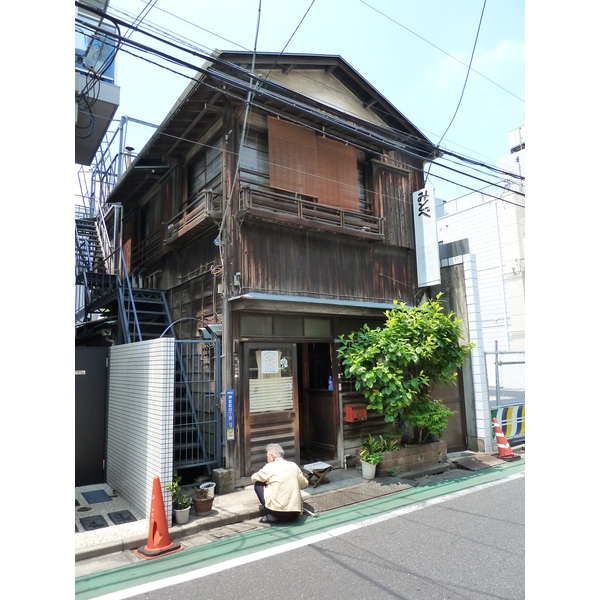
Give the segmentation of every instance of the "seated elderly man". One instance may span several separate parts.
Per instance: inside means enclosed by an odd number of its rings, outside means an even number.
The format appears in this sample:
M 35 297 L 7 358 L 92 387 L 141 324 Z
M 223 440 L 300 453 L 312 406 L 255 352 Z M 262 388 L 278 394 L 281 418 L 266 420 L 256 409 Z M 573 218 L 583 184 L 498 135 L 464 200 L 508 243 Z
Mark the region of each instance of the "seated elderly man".
M 300 490 L 308 486 L 308 481 L 296 463 L 284 459 L 284 449 L 278 444 L 271 443 L 267 447 L 267 464 L 257 472 L 252 475 L 251 479 L 254 484 L 254 489 L 261 504 L 266 509 L 267 515 L 260 518 L 259 522 L 272 524 L 284 521 L 288 522 L 297 519 L 302 512 L 303 504 Z

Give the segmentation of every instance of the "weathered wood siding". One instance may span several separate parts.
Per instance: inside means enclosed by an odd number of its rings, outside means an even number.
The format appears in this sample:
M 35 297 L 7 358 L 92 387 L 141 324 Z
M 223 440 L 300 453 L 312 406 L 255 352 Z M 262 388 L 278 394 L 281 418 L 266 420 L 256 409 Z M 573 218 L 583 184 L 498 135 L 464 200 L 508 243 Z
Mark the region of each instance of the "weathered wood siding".
M 372 299 L 397 299 L 412 303 L 414 290 L 409 282 L 415 281 L 414 254 L 406 249 L 352 239 L 345 236 L 337 236 L 284 226 L 274 227 L 268 224 L 247 220 L 241 229 L 241 271 L 245 289 L 284 294 L 331 296 L 341 299 L 367 300 Z
M 222 309 L 222 296 L 218 292 L 218 287 L 222 280 L 221 276 L 219 252 L 214 243 L 216 230 L 195 240 L 174 253 L 164 256 L 162 260 L 159 287 L 168 291 L 167 299 L 173 321 L 186 317 L 193 317 L 211 323 L 219 322 Z M 196 337 L 200 323 L 188 319 L 177 326 L 176 331 L 179 336 L 185 338 Z
M 377 214 L 385 218 L 385 240 L 387 244 L 391 244 L 411 249 L 415 248 L 414 231 L 414 223 L 412 203 L 412 193 L 423 187 L 422 165 L 414 158 L 397 151 L 387 153 L 386 157 L 372 163 L 373 169 L 373 184 Z

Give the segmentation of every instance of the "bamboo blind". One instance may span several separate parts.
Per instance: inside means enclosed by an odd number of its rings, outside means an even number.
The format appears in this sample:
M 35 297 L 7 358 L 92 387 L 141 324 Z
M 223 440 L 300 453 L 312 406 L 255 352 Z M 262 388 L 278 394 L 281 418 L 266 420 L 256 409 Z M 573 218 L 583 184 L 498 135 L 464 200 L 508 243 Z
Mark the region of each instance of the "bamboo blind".
M 268 117 L 270 185 L 276 188 L 317 198 L 319 204 L 357 211 L 360 209 L 356 150 L 351 146 L 317 135 L 310 129 L 272 117 Z
M 269 156 L 270 182 L 272 187 L 313 197 L 317 197 L 317 159 L 316 136 L 310 129 L 268 116 Z
M 318 203 L 355 211 L 359 211 L 359 200 L 357 158 L 355 148 L 324 137 L 317 137 Z

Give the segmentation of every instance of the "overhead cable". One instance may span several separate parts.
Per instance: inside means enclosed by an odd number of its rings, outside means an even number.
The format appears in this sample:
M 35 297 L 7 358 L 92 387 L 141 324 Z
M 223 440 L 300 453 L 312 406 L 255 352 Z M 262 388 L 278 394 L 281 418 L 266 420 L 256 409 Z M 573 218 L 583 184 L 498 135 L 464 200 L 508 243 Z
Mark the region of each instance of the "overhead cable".
M 211 69 L 204 69 L 140 43 L 121 39 L 125 43 L 148 53 L 158 56 L 171 62 L 198 72 L 226 80 L 227 82 L 244 91 L 255 91 L 255 87 L 239 79 Z M 351 126 L 345 121 L 328 116 L 321 112 L 315 112 L 314 108 L 298 102 L 292 102 L 287 98 L 270 90 L 264 89 L 260 93 L 268 97 L 277 99 L 285 104 L 299 108 L 332 124 L 343 127 L 354 133 L 361 133 L 361 130 L 355 123 Z M 207 58 L 214 62 L 220 62 L 228 66 L 232 66 L 239 70 L 251 80 L 258 81 L 263 80 L 257 75 L 249 72 L 238 65 L 219 59 L 213 55 Z M 490 185 L 498 185 L 491 182 L 473 176 L 444 165 L 440 163 L 440 167 L 449 169 L 468 177 L 472 177 Z M 411 152 L 409 144 L 402 144 L 397 148 L 410 155 L 421 156 L 415 152 Z M 287 87 L 268 81 L 269 86 L 289 92 Z M 381 139 L 382 143 L 395 146 L 395 142 L 387 137 Z M 362 131 L 363 135 L 373 138 L 371 131 Z M 452 153 L 452 156 L 456 156 L 468 162 L 476 162 Z M 510 177 L 517 178 L 513 173 L 507 173 Z M 151 34 L 140 30 L 144 34 L 155 37 Z M 198 52 L 191 52 L 195 55 L 202 56 Z M 221 92 L 225 91 L 220 88 L 215 88 Z M 195 76 L 189 79 L 196 80 Z M 485 166 L 485 163 L 477 163 Z M 341 141 L 348 142 L 342 139 Z
M 438 142 L 437 146 L 439 147 L 443 139 L 450 128 L 457 114 L 463 98 L 467 83 L 475 51 L 476 48 L 486 3 L 486 0 L 484 0 L 482 10 L 472 51 L 471 56 L 461 94 L 453 116 L 448 126 Z M 425 184 L 428 178 L 431 165 L 430 163 L 425 179 Z
M 425 38 L 410 29 L 374 7 L 363 0 L 358 0 L 363 4 L 404 29 L 438 50 L 445 54 L 449 57 L 458 62 L 464 66 L 468 66 L 466 64 Z M 470 69 L 475 73 L 514 97 L 524 103 L 524 100 L 509 90 L 500 85 L 474 69 Z
M 182 51 L 215 63 L 230 67 L 249 78 L 250 82 L 255 82 L 258 80 L 264 82 L 265 78 L 249 71 L 243 67 L 234 63 L 220 59 L 213 54 L 209 54 L 181 47 L 173 42 L 169 42 L 155 35 L 138 28 L 137 31 L 160 42 L 164 43 Z M 149 52 L 166 59 L 191 69 L 199 71 L 206 75 L 207 71 L 196 66 L 166 54 L 142 44 L 136 43 L 135 45 L 143 51 Z M 415 146 L 411 146 L 410 142 L 411 134 L 389 128 L 396 133 L 402 136 L 404 144 L 409 148 L 422 151 L 422 148 Z M 471 160 L 456 153 L 444 150 L 444 152 L 470 164 Z M 272 81 L 268 81 L 269 85 L 275 90 L 280 89 L 289 92 L 288 88 Z M 471 163 L 476 164 L 497 172 L 501 172 L 496 168 L 479 161 Z M 121 23 L 130 28 L 132 26 L 126 23 Z M 511 172 L 502 174 L 513 176 Z M 120 20 L 113 17 L 116 22 L 121 22 Z

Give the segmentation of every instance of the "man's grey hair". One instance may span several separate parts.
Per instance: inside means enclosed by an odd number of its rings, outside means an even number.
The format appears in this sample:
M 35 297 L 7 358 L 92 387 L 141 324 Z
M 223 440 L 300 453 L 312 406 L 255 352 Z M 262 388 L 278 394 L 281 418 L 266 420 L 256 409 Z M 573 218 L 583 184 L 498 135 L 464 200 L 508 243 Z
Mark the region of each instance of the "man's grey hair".
M 272 455 L 278 458 L 283 458 L 284 456 L 284 451 L 281 445 L 276 443 L 272 443 L 268 445 L 266 449 L 267 453 Z

